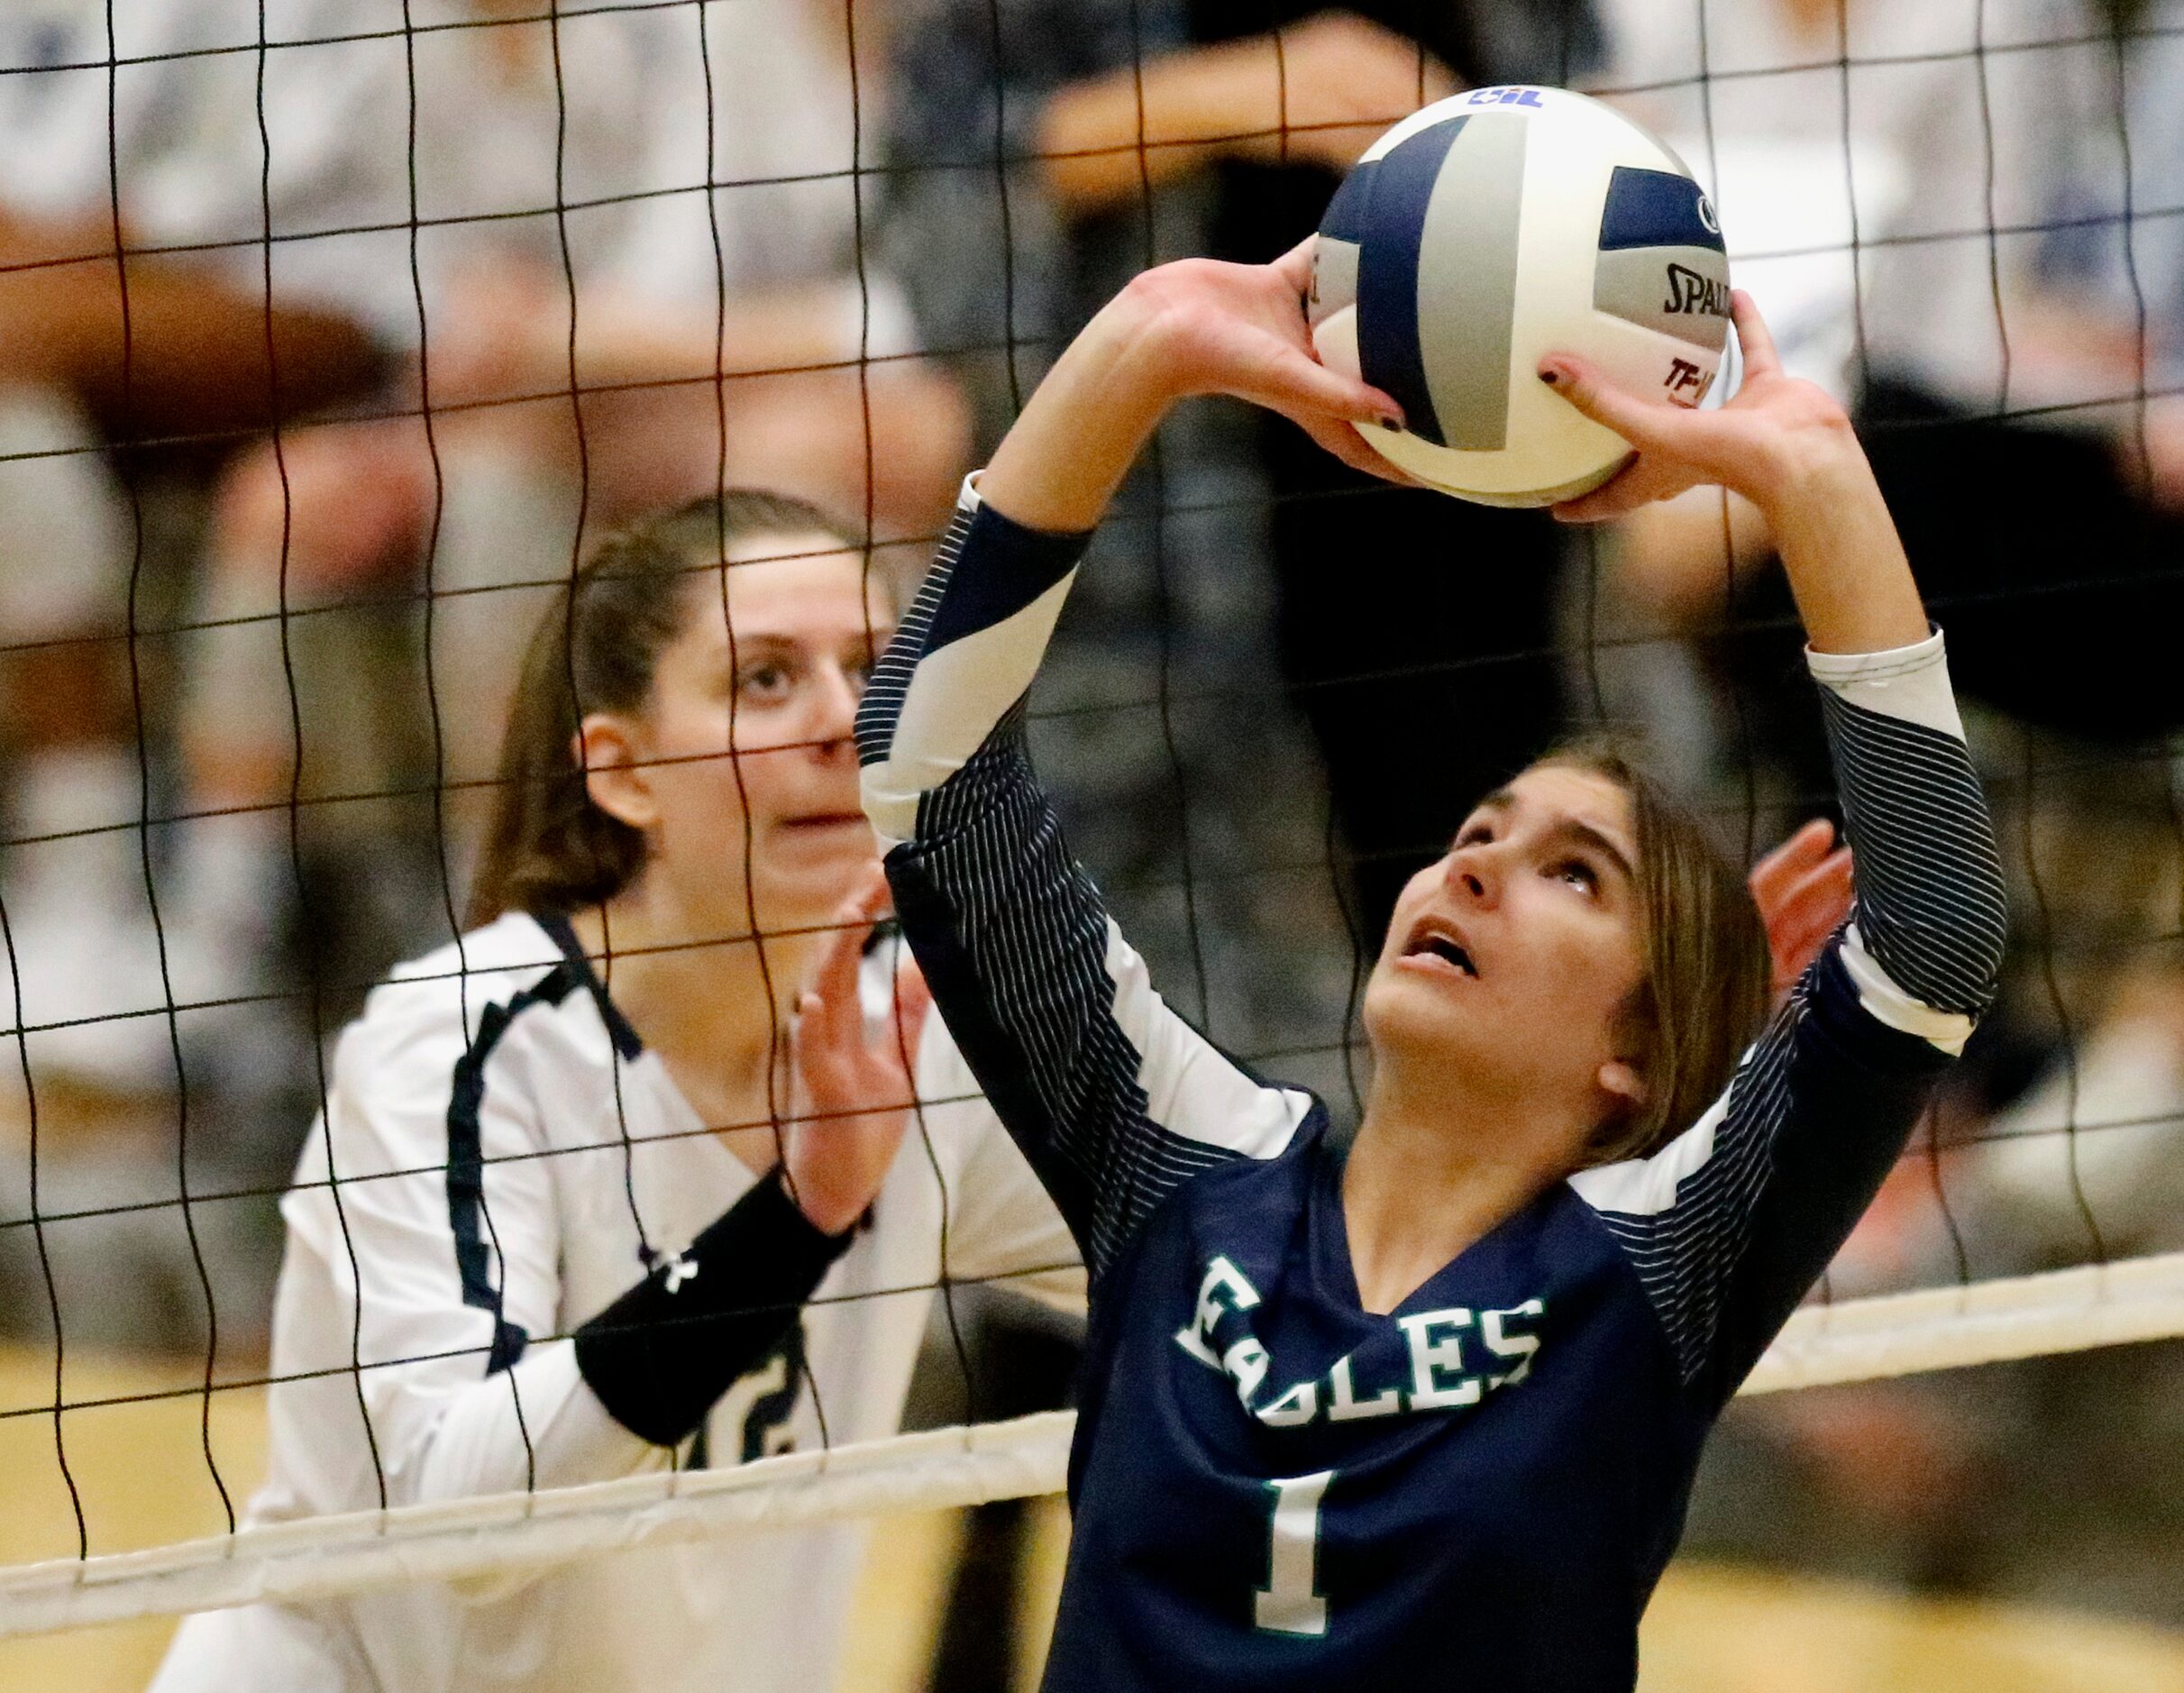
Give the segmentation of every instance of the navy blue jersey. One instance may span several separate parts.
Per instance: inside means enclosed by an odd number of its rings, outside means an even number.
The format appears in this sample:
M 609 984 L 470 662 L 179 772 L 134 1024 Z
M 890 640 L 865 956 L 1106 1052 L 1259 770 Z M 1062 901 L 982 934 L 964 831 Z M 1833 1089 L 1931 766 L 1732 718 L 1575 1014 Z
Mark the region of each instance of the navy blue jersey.
M 1067 847 L 1024 751 L 1022 704 L 1084 540 L 1028 532 L 967 498 L 868 694 L 859 727 L 866 792 L 906 932 L 967 1060 L 1075 1231 L 1092 1277 L 1092 1320 L 1070 1483 L 1075 1527 L 1045 1686 L 1053 1690 L 1346 1688 L 1399 1673 L 1409 1686 L 1624 1689 L 1635 1683 L 1638 1619 L 1675 1544 L 1701 1442 L 1716 1414 L 1855 1223 L 1993 988 L 2005 925 L 1999 873 L 1981 793 L 1964 750 L 1938 636 L 1898 652 L 1814 659 L 1857 862 L 1855 913 L 1789 997 L 1713 1108 L 1652 1157 L 1580 1172 L 1508 1216 L 1384 1316 L 1362 1310 L 1345 1239 L 1340 1162 L 1315 1099 L 1254 1076 L 1166 1009 Z

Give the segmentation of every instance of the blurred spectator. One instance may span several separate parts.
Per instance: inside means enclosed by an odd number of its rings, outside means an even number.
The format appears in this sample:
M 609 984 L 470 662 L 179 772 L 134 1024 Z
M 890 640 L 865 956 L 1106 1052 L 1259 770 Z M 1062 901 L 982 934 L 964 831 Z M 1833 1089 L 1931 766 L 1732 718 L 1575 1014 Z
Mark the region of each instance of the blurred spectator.
M 0 137 L 10 164 L 0 227 L 0 728 L 10 758 L 9 850 L 1 874 L 22 1003 L 5 994 L 6 1021 L 61 1025 L 30 1038 L 32 1066 L 50 1076 L 133 1094 L 168 1084 L 169 1029 L 154 1011 L 191 993 L 182 975 L 164 983 L 145 890 L 141 752 L 156 783 L 158 747 L 132 745 L 164 700 L 162 651 L 127 640 L 127 627 L 167 621 L 190 517 L 189 489 L 231 433 L 361 389 L 376 378 L 381 356 L 355 298 L 281 257 L 281 288 L 269 311 L 260 248 L 209 253 L 160 249 L 225 234 L 200 215 L 224 184 L 210 159 L 186 166 L 201 137 L 251 113 L 258 8 L 240 2 L 171 8 L 121 0 L 112 8 L 112 50 L 126 61 L 109 75 L 108 8 L 103 0 L 33 0 L 0 19 Z M 224 182 L 256 204 L 256 164 L 244 182 L 232 170 Z M 124 288 L 115 236 L 129 251 Z
M 2097 284 L 2110 321 L 2129 331 L 2127 349 L 2136 373 L 2139 317 L 2143 310 L 2149 358 L 2143 381 L 2153 396 L 2144 407 L 2143 428 L 2150 495 L 2167 512 L 2184 511 L 2184 220 L 2173 213 L 2178 185 L 2184 182 L 2184 8 L 2174 0 L 2144 0 L 2123 8 L 2131 34 L 2125 72 L 2132 164 L 2131 199 L 2134 210 L 2147 214 L 2128 224 L 2128 248 L 2107 245 Z M 2140 420 L 2130 418 L 2125 430 L 2134 430 Z
M 2121 227 L 2121 143 L 2109 15 L 2093 0 L 1993 0 L 1992 5 L 1898 8 L 1833 0 L 1777 0 L 1767 6 L 1710 9 L 1702 49 L 1693 7 L 1621 6 L 1613 81 L 1640 85 L 1628 100 L 1713 178 L 1735 259 L 1739 281 L 1779 317 L 1804 372 L 1852 398 L 1930 601 L 1957 636 L 1959 682 L 2020 718 L 2082 736 L 2128 740 L 2164 728 L 2179 716 L 2172 665 L 2134 663 L 2106 642 L 2167 624 L 2179 609 L 2172 539 L 2134 496 L 2089 421 L 2131 379 L 2118 368 L 2116 325 L 2095 325 L 2068 298 L 2084 288 L 2055 272 L 2060 222 Z M 1688 624 L 1718 609 L 1725 533 L 1741 566 L 1764 557 L 1765 540 L 1746 515 L 1699 496 L 1631 526 L 1623 580 L 1642 600 Z M 2102 688 L 2059 685 L 2052 665 L 2028 663 L 2030 650 L 2059 642 L 2074 653 L 2105 652 Z M 1961 490 L 1974 484 L 2021 491 L 2020 498 L 1965 501 Z M 1764 600 L 1746 609 L 1763 617 L 1784 609 Z
M 512 312 L 569 321 L 562 263 L 581 281 L 617 256 L 635 214 L 626 197 L 642 169 L 640 58 L 626 18 L 593 14 L 555 23 L 510 0 L 442 0 L 411 14 L 420 29 L 406 36 L 399 5 L 378 19 L 387 35 L 285 49 L 265 63 L 270 158 L 304 178 L 270 216 L 279 252 L 345 245 L 314 231 L 368 228 L 351 261 L 369 274 L 383 341 L 397 355 L 365 421 L 318 425 L 254 444 L 226 471 L 212 517 L 199 636 L 187 650 L 181 725 L 186 786 L 175 868 L 181 935 L 214 996 L 298 991 L 295 974 L 275 966 L 300 915 L 334 1022 L 394 956 L 450 931 L 432 915 L 461 901 L 462 865 L 439 836 L 473 783 L 487 779 L 520 635 L 575 555 L 580 490 L 541 470 L 535 440 L 544 416 L 568 428 L 567 375 L 536 383 L 537 403 L 441 414 L 448 405 L 508 398 L 461 379 L 480 358 L 464 327 L 472 316 Z M 289 22 L 298 38 L 356 34 L 367 22 L 338 4 Z
M 291 782 L 312 798 L 391 786 L 430 791 L 434 880 L 459 899 L 480 784 L 488 781 L 520 632 L 590 532 L 727 480 L 771 486 L 815 499 L 879 538 L 928 533 L 945 513 L 962 463 L 960 411 L 947 383 L 911 361 L 884 278 L 858 270 L 854 108 L 846 23 L 841 8 L 794 3 L 545 18 L 520 0 L 468 0 L 474 27 L 414 37 L 415 133 L 369 142 L 399 178 L 413 160 L 423 237 L 407 339 L 417 351 L 395 398 L 433 415 L 315 430 L 252 453 L 229 477 L 215 526 L 214 618 L 231 626 L 202 665 L 187 727 L 196 810 L 216 811 L 187 859 L 205 933 L 227 937 L 235 973 L 268 950 L 265 890 L 279 885 Z M 272 620 L 283 600 L 293 610 L 366 601 L 338 622 L 406 632 L 416 650 L 387 710 L 410 732 L 408 767 L 385 768 L 386 734 L 358 719 L 353 688 L 306 688 L 301 734 L 290 723 L 283 653 L 306 682 L 337 619 Z M 408 74 L 379 84 L 379 112 L 408 123 Z M 435 904 L 428 884 L 405 899 L 414 916 Z

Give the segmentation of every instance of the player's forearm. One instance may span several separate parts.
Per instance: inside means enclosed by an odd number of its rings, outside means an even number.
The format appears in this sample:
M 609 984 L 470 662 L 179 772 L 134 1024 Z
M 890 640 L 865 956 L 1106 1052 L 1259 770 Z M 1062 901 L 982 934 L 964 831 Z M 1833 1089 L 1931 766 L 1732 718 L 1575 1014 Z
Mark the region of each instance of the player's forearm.
M 696 1432 L 718 1399 L 740 1377 L 761 1365 L 798 1320 L 802 1306 L 850 1237 L 825 1235 L 802 1217 L 775 1178 L 768 1177 L 677 1255 L 568 1337 L 532 1346 L 512 1368 L 471 1383 L 449 1397 L 410 1454 L 390 1450 L 383 1454 L 395 1502 L 414 1503 L 608 1479 L 644 1469 Z M 395 1421 L 382 1412 L 374 1419 L 384 1438 Z
M 1170 381 L 1163 342 L 1165 326 L 1157 291 L 1147 284 L 1153 272 L 1131 284 L 1093 318 L 1045 378 L 978 481 L 980 496 L 993 509 L 1026 528 L 1055 535 L 1085 532 L 1096 526 L 1135 459 L 1180 395 Z
M 826 1235 L 800 1213 L 777 1176 L 769 1176 L 681 1251 L 575 1332 L 575 1358 L 584 1381 L 621 1426 L 655 1445 L 675 1445 L 697 1431 L 717 1401 L 738 1377 L 761 1363 L 797 1321 L 802 1305 L 850 1241 L 849 1234 Z
M 1894 1026 L 1955 1051 L 1994 996 L 2006 931 L 2006 899 L 1997 846 L 1978 777 L 1967 751 L 1950 685 L 1942 637 L 1936 633 L 1886 651 L 1811 654 L 1811 666 L 1823 691 L 1827 727 L 1855 865 L 1856 932 L 1845 944 L 1845 961 L 1869 1011 Z
M 1806 432 L 1786 444 L 1757 500 L 1768 519 L 1812 647 L 1823 654 L 1878 652 L 1910 646 L 1924 638 L 1930 627 L 1899 536 L 1861 449 L 1846 422 Z
M 396 1453 L 385 1453 L 391 1503 L 413 1504 L 587 1483 L 632 1474 L 660 1461 L 661 1449 L 619 1424 L 582 1379 L 572 1341 L 560 1339 L 532 1348 L 513 1368 L 471 1383 L 452 1396 L 433 1423 L 417 1461 L 405 1466 Z

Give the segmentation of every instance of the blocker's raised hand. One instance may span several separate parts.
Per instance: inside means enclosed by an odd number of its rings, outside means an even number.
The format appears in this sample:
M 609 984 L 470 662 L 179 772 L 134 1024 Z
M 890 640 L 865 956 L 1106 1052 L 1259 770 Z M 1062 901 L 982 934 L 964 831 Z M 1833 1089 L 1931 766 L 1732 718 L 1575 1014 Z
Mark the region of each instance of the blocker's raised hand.
M 1794 986 L 1850 914 L 1853 901 L 1851 853 L 1848 846 L 1835 846 L 1835 831 L 1828 820 L 1812 819 L 1754 865 L 1747 883 L 1762 919 L 1769 942 L 1772 990 L 1779 995 Z
M 1572 354 L 1552 354 L 1541 361 L 1540 375 L 1581 413 L 1620 434 L 1637 452 L 1637 458 L 1600 489 L 1554 508 L 1554 516 L 1566 521 L 1589 522 L 1613 518 L 1701 485 L 1720 483 L 1768 508 L 1809 463 L 1858 451 L 1847 416 L 1839 402 L 1814 384 L 1786 374 L 1768 328 L 1748 293 L 1736 290 L 1731 307 L 1744 360 L 1743 381 L 1736 396 L 1717 410 L 1700 410 L 1638 396 L 1613 385 L 1589 361 Z
M 798 1118 L 785 1136 L 784 1164 L 790 1191 L 807 1218 L 825 1233 L 840 1233 L 862 1215 L 883 1183 L 902 1139 L 914 1103 L 914 1060 L 930 999 L 921 975 L 907 956 L 898 972 L 893 1018 L 874 1035 L 867 1032 L 860 992 L 861 960 L 873 925 L 888 905 L 887 883 L 875 869 L 871 883 L 845 905 L 812 987 L 801 996 L 793 1044 L 799 1083 Z

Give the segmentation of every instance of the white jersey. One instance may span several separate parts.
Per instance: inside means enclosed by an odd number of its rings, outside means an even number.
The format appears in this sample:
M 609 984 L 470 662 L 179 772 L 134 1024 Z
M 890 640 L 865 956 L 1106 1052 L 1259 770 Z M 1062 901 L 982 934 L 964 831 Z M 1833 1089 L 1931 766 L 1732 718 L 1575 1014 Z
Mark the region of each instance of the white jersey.
M 604 1478 L 665 1465 L 670 1454 L 622 1429 L 578 1372 L 571 1335 L 752 1190 L 757 1179 L 700 1121 L 660 1061 L 621 1018 L 566 933 L 512 914 L 397 972 L 338 1041 L 326 1112 L 311 1134 L 284 1208 L 288 1237 L 275 1312 L 270 1478 L 248 1508 L 254 1524 L 379 1505 L 426 1501 Z M 829 1524 L 747 1538 L 647 1549 L 506 1582 L 386 1588 L 324 1603 L 206 1614 L 186 1622 L 155 1688 L 161 1693 L 398 1689 L 402 1693 L 822 1690 L 829 1686 L 864 1542 L 855 1524 Z M 1054 1207 L 982 1099 L 938 1019 L 929 1019 L 918 1054 L 918 1093 L 928 1104 L 850 1247 L 827 1272 L 783 1345 L 719 1398 L 699 1438 L 710 1464 L 893 1432 L 939 1279 L 999 1278 L 1057 1304 L 1082 1304 L 1075 1249 Z M 889 990 L 877 966 L 867 971 L 868 1008 Z

